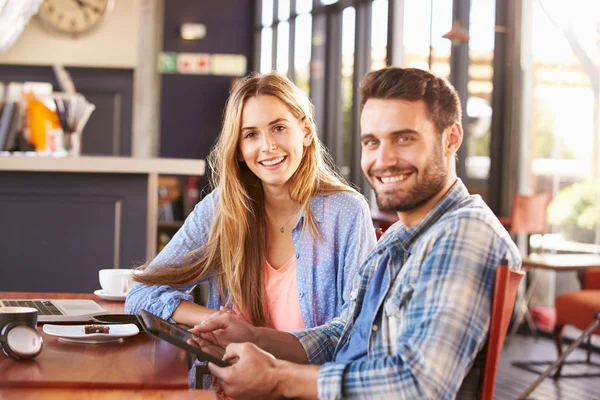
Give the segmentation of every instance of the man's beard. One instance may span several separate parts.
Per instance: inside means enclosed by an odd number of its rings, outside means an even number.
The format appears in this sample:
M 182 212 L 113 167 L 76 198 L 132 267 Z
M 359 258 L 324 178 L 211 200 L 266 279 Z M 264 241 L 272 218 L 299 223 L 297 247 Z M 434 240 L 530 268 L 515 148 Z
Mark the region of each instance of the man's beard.
M 403 194 L 400 192 L 393 192 L 379 193 L 375 190 L 377 204 L 380 210 L 402 212 L 410 211 L 418 208 L 437 195 L 443 188 L 446 184 L 448 173 L 442 154 L 441 143 L 439 147 L 434 151 L 428 162 L 422 170 L 416 175 L 416 169 L 413 174 L 417 180 L 415 184 L 411 187 Z M 393 174 L 402 171 L 406 171 L 406 168 L 395 167 L 384 170 Z

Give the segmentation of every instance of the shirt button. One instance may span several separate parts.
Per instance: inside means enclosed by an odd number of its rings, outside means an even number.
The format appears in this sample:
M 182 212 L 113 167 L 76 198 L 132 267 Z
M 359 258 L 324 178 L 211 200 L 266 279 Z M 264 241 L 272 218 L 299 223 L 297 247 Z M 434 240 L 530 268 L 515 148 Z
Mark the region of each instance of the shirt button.
M 299 296 L 301 298 L 305 297 L 304 296 L 304 293 L 300 293 Z
M 372 327 L 373 332 L 374 331 L 378 331 L 379 328 L 378 327 L 375 323 Z
M 300 258 L 300 254 L 298 253 L 296 253 L 296 258 L 299 259 Z

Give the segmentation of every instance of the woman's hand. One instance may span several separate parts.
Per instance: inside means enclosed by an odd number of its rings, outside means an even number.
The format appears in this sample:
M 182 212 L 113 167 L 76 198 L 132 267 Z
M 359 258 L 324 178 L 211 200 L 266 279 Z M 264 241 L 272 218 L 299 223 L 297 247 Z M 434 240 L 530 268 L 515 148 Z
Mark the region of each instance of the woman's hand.
M 199 324 L 190 329 L 191 333 L 224 347 L 231 343 L 251 342 L 257 345 L 257 336 L 254 327 L 245 322 L 231 310 L 223 307 L 219 311 L 212 314 L 207 317 Z

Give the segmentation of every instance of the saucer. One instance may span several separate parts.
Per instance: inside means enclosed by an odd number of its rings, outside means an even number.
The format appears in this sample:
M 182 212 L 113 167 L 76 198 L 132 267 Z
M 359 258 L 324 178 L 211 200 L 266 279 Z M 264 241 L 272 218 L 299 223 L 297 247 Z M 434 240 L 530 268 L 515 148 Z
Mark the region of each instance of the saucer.
M 116 324 L 110 325 L 110 332 L 107 334 L 101 333 L 85 334 L 84 329 L 85 325 L 61 325 L 43 324 L 43 330 L 46 334 L 59 337 L 59 340 L 66 342 L 72 342 L 92 344 L 107 343 L 121 341 L 127 337 L 133 336 L 139 333 L 139 330 L 135 324 Z
M 114 295 L 108 294 L 101 289 L 94 291 L 94 294 L 104 300 L 111 301 L 125 301 L 126 299 L 126 294 L 118 295 Z

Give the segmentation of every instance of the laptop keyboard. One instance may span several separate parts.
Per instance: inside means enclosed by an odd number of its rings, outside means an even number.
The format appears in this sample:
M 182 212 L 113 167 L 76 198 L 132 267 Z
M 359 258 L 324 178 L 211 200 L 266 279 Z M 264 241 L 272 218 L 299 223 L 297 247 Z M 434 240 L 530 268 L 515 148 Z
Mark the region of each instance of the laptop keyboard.
M 34 308 L 38 310 L 38 315 L 64 315 L 61 311 L 53 305 L 51 301 L 29 300 L 6 300 L 2 302 L 4 306 L 17 307 L 29 307 Z

